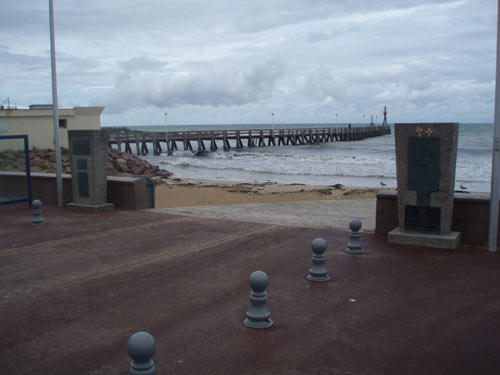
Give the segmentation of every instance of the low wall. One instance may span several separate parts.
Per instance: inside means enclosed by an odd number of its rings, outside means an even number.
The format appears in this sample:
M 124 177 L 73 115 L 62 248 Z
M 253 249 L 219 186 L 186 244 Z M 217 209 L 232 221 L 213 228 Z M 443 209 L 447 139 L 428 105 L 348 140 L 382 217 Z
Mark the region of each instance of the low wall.
M 151 200 L 148 196 L 148 189 L 153 189 L 153 198 L 154 196 L 154 186 L 148 185 L 148 180 L 141 178 L 134 178 L 114 177 L 108 176 L 107 181 L 107 202 L 114 203 L 115 208 L 124 209 L 145 209 L 154 207 L 154 198 Z M 57 203 L 57 189 L 56 174 L 48 173 L 31 173 L 32 195 L 33 199 L 39 199 L 43 202 L 50 202 Z M 25 190 L 25 174 L 21 172 L 0 172 L 0 187 L 3 192 L 16 191 L 21 191 Z M 73 201 L 73 196 L 71 180 L 71 174 L 63 174 L 63 202 L 68 203 Z
M 488 239 L 489 207 L 490 201 L 488 193 L 455 193 L 452 226 L 452 230 L 461 232 L 462 240 L 468 242 L 483 245 L 487 245 Z M 376 233 L 381 234 L 386 234 L 393 229 L 398 226 L 397 190 L 382 190 L 377 193 L 376 224 Z M 500 246 L 500 235 L 497 242 Z

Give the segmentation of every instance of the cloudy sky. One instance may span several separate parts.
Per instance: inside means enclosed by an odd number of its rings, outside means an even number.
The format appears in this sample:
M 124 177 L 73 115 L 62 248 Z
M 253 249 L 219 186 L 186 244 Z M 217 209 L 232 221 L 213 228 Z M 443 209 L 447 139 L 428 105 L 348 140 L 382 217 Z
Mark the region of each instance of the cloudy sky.
M 96 105 L 106 107 L 101 120 L 104 125 L 164 124 L 167 111 L 169 124 L 185 124 L 270 123 L 272 112 L 276 123 L 364 122 L 372 115 L 380 122 L 384 105 L 388 107 L 390 122 L 435 121 L 493 122 L 497 2 L 493 0 L 225 0 L 85 0 L 54 0 L 59 101 L 61 107 Z M 0 99 L 8 98 L 20 107 L 52 102 L 51 91 L 48 1 L 32 0 L 2 0 L 0 15 Z

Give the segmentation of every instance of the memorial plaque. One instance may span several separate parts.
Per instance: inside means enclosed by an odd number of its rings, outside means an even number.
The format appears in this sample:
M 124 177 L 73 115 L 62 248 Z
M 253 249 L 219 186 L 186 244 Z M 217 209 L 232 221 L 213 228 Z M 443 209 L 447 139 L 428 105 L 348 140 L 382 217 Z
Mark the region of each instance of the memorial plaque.
M 77 169 L 83 170 L 87 170 L 87 159 L 77 159 Z
M 432 192 L 439 191 L 439 168 L 440 138 L 436 137 L 431 138 L 427 137 L 409 137 L 408 142 L 408 190 Z
M 422 231 L 424 232 L 439 233 L 440 229 L 440 207 L 419 206 L 415 206 L 407 205 L 405 212 L 405 226 L 406 230 Z
M 77 177 L 78 175 L 77 179 L 78 193 L 80 197 L 88 198 L 89 196 L 89 188 L 88 173 L 84 172 L 78 172 Z
M 90 141 L 89 139 L 81 138 L 76 138 L 72 140 L 72 153 L 75 155 L 90 155 Z
M 456 248 L 460 242 L 460 233 L 451 230 L 452 223 L 456 160 L 458 137 L 458 123 L 417 123 L 415 124 L 395 124 L 395 137 L 398 195 L 398 227 L 388 233 L 388 242 L 393 243 L 442 248 Z

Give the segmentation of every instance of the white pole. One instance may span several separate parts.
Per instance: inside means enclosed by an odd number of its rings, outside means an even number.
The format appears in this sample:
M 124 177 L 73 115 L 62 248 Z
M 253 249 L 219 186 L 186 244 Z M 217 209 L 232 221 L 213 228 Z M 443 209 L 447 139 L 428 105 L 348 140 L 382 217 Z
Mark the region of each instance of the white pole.
M 57 90 L 56 62 L 55 53 L 54 19 L 53 8 L 53 0 L 49 0 L 50 35 L 51 55 L 52 88 L 53 106 L 53 121 L 54 143 L 56 158 L 56 178 L 57 184 L 58 206 L 63 208 L 63 195 L 62 172 L 61 149 L 60 144 L 59 121 L 58 109 Z
M 496 74 L 495 97 L 494 124 L 493 150 L 492 163 L 492 174 L 490 198 L 489 234 L 488 243 L 488 250 L 491 252 L 497 252 L 497 246 L 498 216 L 499 213 L 500 163 L 500 152 L 499 148 L 500 144 L 500 87 L 499 83 L 500 75 L 500 37 L 500 0 L 498 1 L 497 16 L 497 45 Z

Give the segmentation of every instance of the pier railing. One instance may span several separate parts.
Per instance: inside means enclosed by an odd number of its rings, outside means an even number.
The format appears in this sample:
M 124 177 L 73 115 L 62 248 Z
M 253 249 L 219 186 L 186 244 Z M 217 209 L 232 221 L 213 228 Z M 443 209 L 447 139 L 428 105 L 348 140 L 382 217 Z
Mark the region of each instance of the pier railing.
M 291 145 L 301 145 L 362 140 L 366 138 L 380 136 L 391 133 L 390 126 L 367 126 L 361 127 L 311 128 L 287 129 L 228 130 L 155 132 L 137 131 L 122 129 L 106 129 L 109 136 L 109 147 L 115 145 L 118 149 L 133 154 L 132 145 L 138 155 L 144 155 L 150 152 L 149 146 L 156 156 L 165 151 L 169 154 L 181 148 L 185 151 L 195 152 L 208 150 L 215 151 L 221 148 L 227 151 L 233 148 Z M 162 149 L 162 143 L 166 147 Z

